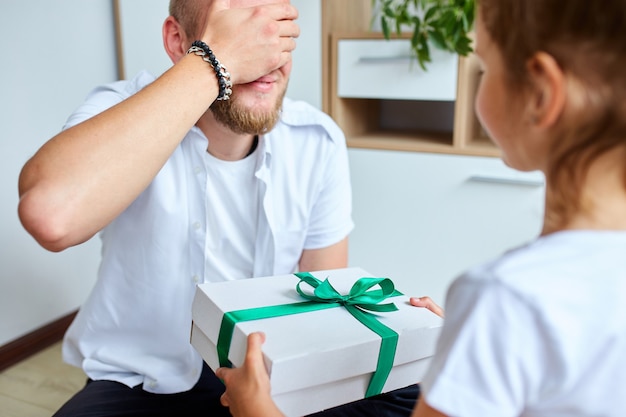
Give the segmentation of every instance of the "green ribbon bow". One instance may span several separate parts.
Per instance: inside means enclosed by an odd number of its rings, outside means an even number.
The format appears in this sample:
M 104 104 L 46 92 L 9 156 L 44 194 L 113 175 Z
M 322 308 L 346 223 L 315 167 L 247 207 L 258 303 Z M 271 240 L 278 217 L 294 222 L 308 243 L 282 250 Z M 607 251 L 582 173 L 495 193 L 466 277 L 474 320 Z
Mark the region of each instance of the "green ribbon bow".
M 344 307 L 354 317 L 382 338 L 376 370 L 372 376 L 365 397 L 380 394 L 392 368 L 399 334 L 378 321 L 373 314 L 367 311 L 380 312 L 389 312 L 398 310 L 394 303 L 378 304 L 390 297 L 402 295 L 399 291 L 395 290 L 393 282 L 387 278 L 360 278 L 353 286 L 348 295 L 342 295 L 334 289 L 328 280 L 321 281 L 306 271 L 294 274 L 300 279 L 296 287 L 297 292 L 303 297 L 310 301 L 240 310 L 224 313 L 218 337 L 217 350 L 220 366 L 232 367 L 228 357 L 232 337 L 236 323 L 241 322 L 282 316 L 338 307 Z M 303 281 L 315 289 L 312 294 L 306 293 L 300 288 Z M 371 290 L 376 286 L 380 286 L 380 290 Z

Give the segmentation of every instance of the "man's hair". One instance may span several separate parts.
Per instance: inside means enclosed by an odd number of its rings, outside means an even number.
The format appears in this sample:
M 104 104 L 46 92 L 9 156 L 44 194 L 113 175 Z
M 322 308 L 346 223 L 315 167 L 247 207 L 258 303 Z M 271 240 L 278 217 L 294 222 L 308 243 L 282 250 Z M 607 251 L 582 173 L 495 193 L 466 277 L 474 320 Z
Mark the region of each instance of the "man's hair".
M 203 33 L 204 29 L 203 25 L 206 20 L 207 7 L 211 0 L 170 0 L 169 7 L 169 14 L 177 20 L 183 28 L 188 39 L 200 39 Z
M 626 147 L 626 0 L 478 0 L 480 15 L 488 33 L 501 52 L 508 77 L 507 82 L 512 89 L 522 94 L 531 88 L 526 63 L 536 52 L 543 51 L 553 56 L 567 77 L 568 100 L 565 112 L 557 128 L 557 137 L 550 156 L 551 164 L 549 191 L 561 224 L 568 221 L 571 214 L 585 207 L 580 195 L 582 185 L 591 163 L 602 154 L 618 147 Z

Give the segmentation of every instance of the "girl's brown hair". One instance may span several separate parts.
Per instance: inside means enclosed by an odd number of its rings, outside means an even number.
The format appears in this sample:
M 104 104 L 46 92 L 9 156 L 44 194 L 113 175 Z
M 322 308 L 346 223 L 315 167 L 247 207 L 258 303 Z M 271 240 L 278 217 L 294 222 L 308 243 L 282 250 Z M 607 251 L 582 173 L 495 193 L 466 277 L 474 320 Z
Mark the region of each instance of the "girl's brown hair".
M 547 174 L 549 198 L 557 218 L 551 220 L 563 226 L 574 213 L 586 207 L 581 199 L 581 188 L 590 165 L 598 156 L 617 147 L 626 147 L 626 0 L 478 0 L 480 16 L 489 35 L 501 50 L 506 67 L 511 88 L 521 91 L 531 88 L 525 63 L 537 52 L 544 51 L 554 57 L 567 77 L 568 101 L 564 114 L 557 127 L 555 144 L 551 152 L 550 170 Z

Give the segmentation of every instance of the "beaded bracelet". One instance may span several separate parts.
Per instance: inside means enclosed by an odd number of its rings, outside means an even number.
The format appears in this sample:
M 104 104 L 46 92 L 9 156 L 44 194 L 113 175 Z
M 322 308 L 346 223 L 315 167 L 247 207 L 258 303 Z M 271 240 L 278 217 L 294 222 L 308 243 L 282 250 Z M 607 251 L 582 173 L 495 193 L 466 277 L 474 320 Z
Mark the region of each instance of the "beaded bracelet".
M 203 60 L 209 63 L 213 68 L 217 76 L 219 88 L 219 92 L 217 100 L 229 100 L 232 93 L 232 85 L 230 73 L 226 69 L 215 56 L 212 51 L 206 43 L 200 40 L 195 40 L 187 52 L 187 54 L 193 53 L 196 55 L 201 56 Z

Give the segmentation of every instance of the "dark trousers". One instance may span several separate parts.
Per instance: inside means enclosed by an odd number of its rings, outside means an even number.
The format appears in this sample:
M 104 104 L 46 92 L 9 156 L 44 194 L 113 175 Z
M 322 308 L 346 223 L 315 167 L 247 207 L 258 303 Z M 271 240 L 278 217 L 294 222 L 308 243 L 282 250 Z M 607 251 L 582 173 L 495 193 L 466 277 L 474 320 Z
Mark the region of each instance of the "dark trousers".
M 130 388 L 114 381 L 88 381 L 85 387 L 69 400 L 53 417 L 110 417 L 117 416 L 176 417 L 180 416 L 229 417 L 228 409 L 222 406 L 219 401 L 221 395 L 224 391 L 224 386 L 205 363 L 200 380 L 190 391 L 173 394 L 155 394 L 144 391 L 141 386 Z M 413 385 L 405 388 L 337 407 L 312 415 L 316 417 L 344 417 L 353 416 L 406 417 L 410 416 L 419 394 L 419 386 Z M 315 401 L 314 397 L 309 401 Z

